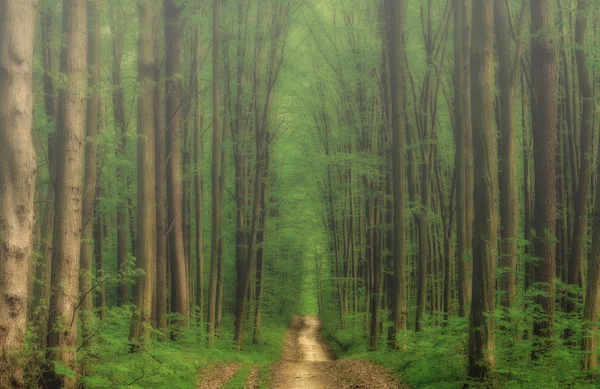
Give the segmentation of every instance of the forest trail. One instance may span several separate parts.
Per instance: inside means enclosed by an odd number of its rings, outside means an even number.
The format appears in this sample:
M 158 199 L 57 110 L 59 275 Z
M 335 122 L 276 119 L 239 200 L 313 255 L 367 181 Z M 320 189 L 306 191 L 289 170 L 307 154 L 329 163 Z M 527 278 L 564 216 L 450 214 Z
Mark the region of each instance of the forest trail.
M 334 361 L 332 353 L 320 338 L 321 321 L 314 316 L 294 317 L 291 328 L 286 336 L 282 359 L 276 367 L 273 376 L 272 389 L 344 389 L 348 388 L 375 389 L 387 389 L 402 388 L 382 368 L 364 360 L 352 360 Z

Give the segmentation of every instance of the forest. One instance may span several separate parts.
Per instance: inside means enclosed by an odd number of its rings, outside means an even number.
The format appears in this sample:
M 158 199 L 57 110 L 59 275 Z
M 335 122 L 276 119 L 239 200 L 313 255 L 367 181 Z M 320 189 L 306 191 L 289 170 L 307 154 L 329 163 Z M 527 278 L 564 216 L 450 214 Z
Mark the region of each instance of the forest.
M 599 345 L 600 307 L 600 19 L 600 0 L 0 0 L 0 389 L 150 388 L 165 389 L 507 388 L 600 389 Z

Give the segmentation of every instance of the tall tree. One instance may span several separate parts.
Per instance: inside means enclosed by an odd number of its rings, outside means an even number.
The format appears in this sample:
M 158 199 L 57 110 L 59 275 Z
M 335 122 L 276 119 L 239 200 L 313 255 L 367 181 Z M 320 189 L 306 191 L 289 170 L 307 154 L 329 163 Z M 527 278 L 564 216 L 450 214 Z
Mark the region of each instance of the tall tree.
M 0 387 L 9 389 L 24 388 L 23 373 L 24 362 L 19 359 L 19 353 L 24 348 L 27 316 L 27 304 L 28 264 L 33 253 L 34 203 L 36 158 L 32 135 L 33 99 L 32 93 L 33 81 L 33 63 L 34 29 L 37 12 L 37 1 L 0 0 L 0 10 L 0 102 L 0 153 L 2 162 L 0 166 L 0 248 L 0 320 L 2 331 L 0 338 Z
M 496 41 L 499 68 L 500 104 L 501 158 L 500 180 L 501 202 L 501 258 L 500 265 L 502 269 L 500 280 L 500 287 L 502 291 L 501 302 L 505 308 L 509 308 L 515 300 L 517 288 L 517 263 L 518 249 L 517 242 L 519 230 L 519 214 L 517 176 L 517 142 L 516 111 L 515 106 L 517 86 L 520 79 L 521 55 L 523 48 L 520 37 L 514 55 L 511 34 L 509 3 L 503 0 L 495 0 L 494 5 Z M 517 34 L 520 35 L 525 16 L 526 4 L 524 3 L 521 9 Z
M 119 140 L 117 151 L 117 155 L 120 159 L 124 159 L 126 155 L 127 139 L 126 133 L 127 129 L 124 94 L 122 82 L 122 62 L 125 40 L 125 31 L 123 27 L 120 23 L 114 23 L 111 25 L 112 47 L 113 61 L 112 74 L 113 94 L 112 98 L 115 127 L 118 132 Z M 127 223 L 129 211 L 126 198 L 120 198 L 117 207 L 117 264 L 121 277 L 121 282 L 119 282 L 117 289 L 117 298 L 119 304 L 125 304 L 128 300 L 129 289 L 127 283 L 123 281 L 127 273 L 128 241 L 128 234 Z M 119 182 L 129 182 L 124 167 L 119 165 L 116 172 Z
M 572 286 L 581 286 L 581 271 L 585 254 L 585 249 L 587 238 L 588 197 L 592 179 L 592 159 L 590 155 L 592 151 L 592 140 L 594 109 L 594 101 L 592 85 L 585 47 L 587 28 L 587 14 L 590 2 L 586 0 L 579 0 L 575 28 L 576 59 L 579 88 L 582 100 L 580 134 L 579 167 L 580 165 L 577 191 L 574 198 L 574 212 L 571 255 L 568 267 L 567 281 Z M 575 311 L 579 299 L 575 294 L 566 299 L 566 311 L 570 313 Z
M 97 187 L 98 143 L 97 144 L 99 108 L 100 97 L 98 88 L 100 80 L 100 16 L 97 1 L 87 0 L 88 22 L 88 51 L 87 55 L 90 93 L 87 102 L 85 149 L 84 181 L 82 203 L 82 216 L 80 260 L 81 269 L 80 273 L 79 288 L 82 298 L 81 306 L 82 334 L 85 348 L 89 346 L 90 328 L 93 315 L 92 310 L 93 306 L 92 279 L 92 268 L 94 239 L 93 230 Z
M 134 300 L 135 306 L 129 336 L 131 341 L 145 344 L 149 340 L 152 305 L 152 294 L 156 278 L 155 274 L 156 240 L 155 161 L 154 153 L 155 149 L 154 90 L 156 42 L 158 11 L 150 5 L 140 4 L 139 11 L 140 29 L 138 43 L 138 80 L 140 87 L 138 98 L 137 121 L 138 130 L 137 147 L 137 173 L 138 177 L 137 200 L 137 217 L 138 231 L 136 257 L 137 267 L 144 272 L 137 277 Z
M 404 24 L 404 1 L 388 0 L 388 7 L 390 18 L 388 29 L 388 51 L 390 66 L 391 122 L 392 130 L 392 176 L 393 212 L 393 265 L 394 271 L 393 288 L 390 292 L 394 295 L 391 305 L 393 325 L 392 339 L 394 349 L 398 344 L 398 337 L 405 335 L 407 324 L 407 315 L 406 258 L 406 214 L 405 210 L 406 198 L 405 163 L 405 147 L 406 137 L 404 123 L 404 86 L 402 82 L 405 78 L 402 73 L 404 72 L 404 48 L 403 44 Z
M 213 0 L 212 27 L 213 39 L 212 62 L 213 82 L 212 80 L 213 100 L 213 122 L 212 167 L 212 222 L 211 255 L 209 281 L 208 324 L 208 342 L 211 343 L 214 341 L 217 317 L 217 300 L 219 269 L 219 244 L 221 236 L 222 222 L 221 216 L 222 208 L 222 194 L 219 189 L 221 176 L 222 144 L 223 131 L 221 117 L 220 65 L 220 9 L 221 5 L 219 0 Z
M 181 128 L 180 117 L 181 96 L 180 61 L 182 30 L 180 14 L 181 10 L 176 0 L 164 0 L 166 55 L 166 111 L 167 129 L 166 133 L 167 173 L 167 191 L 169 238 L 169 257 L 171 265 L 171 310 L 185 318 L 189 317 L 188 283 L 183 240 L 182 225 L 182 213 L 180 157 L 180 132 Z M 187 321 L 181 321 L 180 325 L 187 325 Z
M 533 281 L 540 290 L 535 299 L 536 309 L 533 332 L 536 344 L 532 354 L 534 358 L 546 349 L 553 332 L 555 302 L 556 246 L 555 242 L 556 222 L 556 163 L 555 159 L 557 147 L 557 78 L 556 47 L 551 30 L 553 26 L 551 0 L 531 0 L 531 42 L 532 112 L 532 122 L 535 180 L 535 226 L 534 255 L 538 260 L 535 265 Z
M 456 158 L 455 164 L 457 172 L 456 199 L 457 228 L 458 290 L 459 316 L 467 316 L 471 293 L 470 277 L 471 269 L 471 262 L 470 262 L 472 243 L 469 232 L 469 227 L 471 223 L 472 195 L 471 171 L 472 167 L 470 163 L 472 146 L 470 145 L 471 139 L 470 135 L 471 129 L 470 104 L 471 106 L 470 74 L 471 16 L 469 2 L 465 0 L 453 0 L 454 30 L 454 70 L 453 77 L 455 130 Z
M 498 156 L 494 120 L 494 8 L 493 0 L 482 0 L 473 3 L 473 50 L 471 56 L 473 145 L 474 155 L 474 189 L 479 199 L 475 202 L 473 252 L 473 296 L 470 316 L 468 373 L 471 378 L 484 378 L 495 366 L 495 348 L 494 325 L 496 266 L 499 213 L 498 212 Z
M 82 217 L 81 212 L 83 187 L 85 119 L 85 103 L 87 92 L 87 21 L 86 0 L 63 0 L 63 43 L 61 53 L 61 71 L 67 80 L 59 95 L 61 107 L 57 124 L 57 158 L 55 192 L 55 210 L 51 285 L 52 291 L 49 310 L 48 355 L 49 360 L 59 362 L 71 369 L 76 371 L 77 319 L 77 307 L 79 300 L 79 285 L 81 230 Z M 61 376 L 51 367 L 46 381 L 51 388 L 66 388 L 71 389 L 77 387 L 77 377 L 72 375 Z

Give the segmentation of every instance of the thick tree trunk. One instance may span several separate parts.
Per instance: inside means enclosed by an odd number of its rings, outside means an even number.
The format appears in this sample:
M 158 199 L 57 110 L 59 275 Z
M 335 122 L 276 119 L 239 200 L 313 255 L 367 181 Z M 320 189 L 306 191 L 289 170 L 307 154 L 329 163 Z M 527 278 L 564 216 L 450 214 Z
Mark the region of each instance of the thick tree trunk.
M 582 101 L 582 108 L 580 140 L 580 166 L 577 192 L 574 199 L 574 218 L 573 235 L 571 250 L 571 256 L 569 260 L 567 282 L 573 286 L 579 286 L 582 280 L 580 276 L 585 255 L 585 247 L 587 240 L 587 231 L 588 197 L 592 179 L 592 159 L 589 155 L 592 151 L 592 130 L 594 111 L 594 104 L 592 86 L 587 61 L 587 55 L 584 48 L 587 26 L 587 13 L 589 6 L 589 0 L 579 0 L 578 5 L 575 32 L 577 71 Z M 570 313 L 575 311 L 577 306 L 576 302 L 581 299 L 578 295 L 571 293 L 566 300 L 565 312 Z
M 473 140 L 469 136 L 471 129 L 470 106 L 470 64 L 469 60 L 470 52 L 470 26 L 471 18 L 470 8 L 466 0 L 453 0 L 455 32 L 454 41 L 454 104 L 456 129 L 455 133 L 457 182 L 456 196 L 457 230 L 458 292 L 459 316 L 464 317 L 468 315 L 468 307 L 470 303 L 471 291 L 470 281 L 471 277 L 471 253 L 472 243 L 469 233 L 469 226 L 472 222 L 472 180 L 471 176 L 472 163 L 470 163 L 472 147 L 469 143 Z
M 405 209 L 407 196 L 405 176 L 405 146 L 406 140 L 404 114 L 404 50 L 403 42 L 404 26 L 404 1 L 389 0 L 388 7 L 390 18 L 388 29 L 388 51 L 390 66 L 390 79 L 392 146 L 392 176 L 393 212 L 393 232 L 394 236 L 392 248 L 394 279 L 392 292 L 394 296 L 391 302 L 392 319 L 393 323 L 391 336 L 393 343 L 392 348 L 397 348 L 400 344 L 401 339 L 405 336 L 407 325 L 406 248 L 406 213 Z
M 56 181 L 55 192 L 55 209 L 51 284 L 52 292 L 49 311 L 48 360 L 59 362 L 76 371 L 77 323 L 77 306 L 79 302 L 79 284 L 82 208 L 85 126 L 85 103 L 87 92 L 87 44 L 86 39 L 87 23 L 86 0 L 63 0 L 63 36 L 64 42 L 61 55 L 61 71 L 68 81 L 60 94 L 61 108 L 58 121 Z M 49 388 L 64 388 L 71 389 L 77 387 L 77 377 L 60 376 L 50 368 L 45 381 Z
M 502 291 L 501 304 L 506 309 L 510 308 L 516 298 L 517 284 L 517 274 L 519 210 L 517 183 L 516 116 L 515 104 L 517 83 L 519 79 L 522 45 L 518 43 L 515 55 L 511 43 L 510 18 L 508 4 L 505 0 L 494 0 L 495 22 L 499 68 L 500 104 L 501 146 L 501 165 L 500 181 L 502 217 L 501 222 L 500 265 L 502 269 L 500 280 L 500 287 Z M 520 31 L 525 18 L 525 3 L 521 10 L 518 30 Z
M 25 345 L 25 335 L 27 316 L 27 307 L 28 265 L 33 251 L 34 203 L 36 160 L 32 134 L 33 89 L 33 62 L 34 30 L 37 13 L 36 6 L 38 1 L 8 0 L 0 0 L 0 85 L 0 157 L 2 161 L 0 165 L 0 227 L 0 300 L 0 326 L 2 334 L 0 338 L 0 387 L 8 389 L 25 388 L 23 377 L 24 361 L 20 360 L 20 354 Z
M 473 251 L 473 296 L 470 317 L 468 375 L 474 378 L 484 378 L 495 368 L 495 346 L 494 327 L 495 293 L 498 228 L 499 217 L 498 208 L 498 157 L 494 118 L 494 9 L 493 0 L 482 0 L 473 3 L 473 51 L 471 55 L 472 73 L 472 120 L 474 132 L 473 136 L 475 192 L 478 198 L 475 204 Z
M 532 114 L 532 122 L 535 176 L 535 226 L 534 255 L 539 259 L 534 268 L 534 281 L 541 292 L 535 297 L 536 309 L 533 334 L 536 338 L 532 357 L 536 358 L 541 353 L 547 350 L 553 330 L 555 303 L 555 264 L 556 198 L 556 161 L 557 135 L 556 131 L 557 117 L 557 63 L 555 43 L 547 31 L 553 27 L 551 0 L 531 0 L 531 69 L 533 89 Z
M 158 28 L 158 11 L 152 7 L 142 5 L 139 9 L 139 15 L 140 27 L 138 45 L 138 81 L 140 90 L 137 103 L 137 124 L 138 128 L 137 147 L 137 219 L 138 231 L 136 257 L 137 268 L 143 270 L 143 274 L 137 277 L 134 300 L 135 305 L 130 329 L 129 338 L 135 345 L 139 344 L 146 345 L 150 337 L 150 327 L 152 307 L 152 294 L 155 281 L 156 233 L 155 166 L 154 89 L 156 45 L 156 35 Z
M 189 318 L 188 289 L 188 283 L 182 229 L 182 215 L 180 149 L 180 129 L 181 83 L 179 79 L 180 65 L 181 38 L 182 30 L 180 16 L 180 9 L 177 5 L 175 0 L 165 0 L 165 28 L 166 54 L 166 117 L 167 123 L 166 140 L 167 166 L 167 190 L 169 238 L 169 257 L 171 265 L 171 310 L 185 318 Z M 185 326 L 188 322 L 182 319 L 179 324 Z

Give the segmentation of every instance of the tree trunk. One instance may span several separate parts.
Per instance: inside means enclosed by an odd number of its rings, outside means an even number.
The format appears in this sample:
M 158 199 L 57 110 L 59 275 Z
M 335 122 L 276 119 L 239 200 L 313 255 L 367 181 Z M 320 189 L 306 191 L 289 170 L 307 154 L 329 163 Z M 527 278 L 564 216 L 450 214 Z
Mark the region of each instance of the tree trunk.
M 540 289 L 540 293 L 535 297 L 536 311 L 534 318 L 534 330 L 535 342 L 532 354 L 533 358 L 546 351 L 553 333 L 553 327 L 555 304 L 555 242 L 556 220 L 556 160 L 557 136 L 556 132 L 557 116 L 557 72 L 555 43 L 547 31 L 552 28 L 551 0 L 531 0 L 531 68 L 533 89 L 532 114 L 532 122 L 535 176 L 535 226 L 534 255 L 540 260 L 535 264 L 534 281 Z
M 98 163 L 97 164 L 98 148 L 97 138 L 98 130 L 99 104 L 100 98 L 98 88 L 100 81 L 100 16 L 96 1 L 87 0 L 88 24 L 88 50 L 87 54 L 90 95 L 87 101 L 85 148 L 84 183 L 82 201 L 82 221 L 81 234 L 79 291 L 82 297 L 80 308 L 81 324 L 83 347 L 88 349 L 91 333 L 90 327 L 93 316 L 92 269 L 93 251 L 93 241 L 94 209 L 96 200 Z M 88 370 L 86 365 L 83 370 Z
M 182 224 L 181 174 L 180 157 L 180 128 L 181 83 L 179 79 L 180 67 L 181 36 L 182 30 L 180 16 L 180 9 L 177 5 L 175 0 L 165 0 L 165 11 L 166 73 L 166 113 L 167 127 L 166 134 L 167 140 L 166 144 L 167 162 L 167 190 L 169 238 L 169 257 L 171 264 L 171 310 L 185 318 L 189 318 L 188 289 L 188 282 L 183 241 Z M 188 325 L 186 320 L 178 320 L 179 324 L 183 326 Z
M 463 317 L 468 316 L 468 307 L 470 302 L 471 290 L 470 280 L 471 276 L 471 254 L 472 242 L 469 235 L 469 226 L 472 221 L 472 184 L 470 176 L 472 167 L 470 163 L 472 146 L 469 144 L 472 140 L 469 135 L 471 130 L 470 106 L 471 102 L 470 95 L 470 29 L 471 13 L 467 0 L 453 0 L 455 32 L 454 41 L 454 104 L 456 128 L 455 134 L 456 152 L 457 186 L 456 192 L 457 232 L 458 287 L 459 316 Z
M 208 343 L 212 344 L 214 340 L 216 323 L 217 294 L 219 255 L 219 242 L 221 234 L 221 227 L 222 194 L 219 189 L 219 184 L 221 172 L 221 166 L 222 142 L 223 134 L 221 122 L 221 94 L 219 82 L 220 76 L 220 0 L 213 0 L 213 48 L 212 53 L 213 81 L 213 134 L 212 157 L 212 225 L 211 254 L 209 288 L 208 325 Z
M 34 30 L 37 13 L 35 1 L 9 0 L 0 0 L 0 7 L 0 91 L 0 154 L 2 161 L 0 168 L 0 240 L 0 310 L 0 327 L 2 331 L 0 338 L 0 387 L 8 389 L 26 387 L 23 378 L 23 369 L 25 362 L 20 359 L 24 347 L 27 316 L 27 308 L 28 264 L 33 252 L 34 206 L 36 159 L 32 134 L 33 88 L 33 62 Z
M 113 106 L 115 127 L 118 133 L 119 139 L 117 150 L 117 156 L 121 159 L 126 159 L 126 143 L 127 145 L 124 95 L 123 91 L 121 66 L 124 46 L 125 32 L 123 28 L 116 23 L 111 27 L 113 59 L 114 63 L 112 72 L 113 94 Z M 125 197 L 126 195 L 122 195 L 117 206 L 117 265 L 119 274 L 121 278 L 125 278 L 127 274 L 128 238 L 129 232 L 127 226 L 128 215 L 129 209 Z M 128 302 L 129 286 L 122 280 L 118 285 L 117 290 L 117 301 L 120 306 Z M 128 183 L 128 179 L 122 166 L 117 166 L 117 180 L 121 183 Z
M 85 0 L 63 0 L 63 35 L 64 43 L 61 51 L 61 71 L 68 81 L 60 94 L 61 108 L 58 121 L 56 181 L 55 185 L 55 209 L 51 284 L 52 292 L 49 311 L 48 360 L 59 362 L 76 371 L 77 323 L 77 314 L 76 310 L 79 300 L 79 284 L 82 208 L 85 126 L 85 103 L 87 92 L 87 66 L 86 62 L 87 46 L 87 16 Z M 60 376 L 50 367 L 45 381 L 49 388 L 62 388 L 72 389 L 77 386 L 77 378 L 70 376 Z
M 42 236 L 42 243 L 39 251 L 43 257 L 42 263 L 37 267 L 35 277 L 37 281 L 34 285 L 34 296 L 36 300 L 32 305 L 32 309 L 36 312 L 35 324 L 41 350 L 46 348 L 48 311 L 50 295 L 50 287 L 52 252 L 52 232 L 54 221 L 54 188 L 56 168 L 56 134 L 52 132 L 48 135 L 47 152 L 49 175 L 49 180 L 47 188 L 45 213 L 43 217 Z M 42 10 L 41 22 L 42 45 L 44 68 L 44 100 L 46 116 L 46 121 L 55 131 L 56 127 L 56 117 L 59 103 L 55 97 L 56 89 L 54 81 L 58 63 L 57 50 L 53 47 L 55 34 L 56 12 L 52 5 L 43 2 L 40 6 Z
M 104 238 L 105 234 L 104 215 L 98 214 L 96 218 L 94 230 L 94 240 L 95 244 L 94 249 L 94 253 L 96 265 L 96 278 L 98 285 L 97 298 L 96 305 L 99 309 L 99 316 L 101 320 L 106 320 L 106 290 L 104 256 Z
M 470 317 L 468 373 L 471 378 L 486 378 L 495 367 L 495 349 L 494 326 L 495 293 L 498 225 L 499 220 L 498 207 L 498 157 L 496 135 L 494 123 L 494 11 L 493 0 L 482 0 L 473 3 L 473 51 L 471 55 L 471 73 L 473 139 L 475 192 L 478 198 L 475 204 L 475 210 L 473 248 L 473 296 Z
M 388 7 L 390 18 L 390 24 L 388 30 L 389 36 L 388 40 L 389 46 L 390 75 L 392 146 L 392 170 L 393 218 L 393 232 L 394 236 L 392 248 L 394 279 L 393 283 L 394 287 L 391 291 L 394 296 L 391 305 L 393 326 L 391 337 L 394 343 L 393 348 L 400 346 L 399 338 L 403 338 L 406 334 L 407 322 L 406 253 L 406 198 L 407 194 L 405 176 L 405 148 L 406 138 L 404 122 L 404 66 L 404 48 L 402 44 L 404 31 L 404 1 L 388 0 Z
M 164 99 L 164 93 L 160 83 L 161 75 L 162 55 L 155 55 L 154 80 L 155 84 L 154 93 L 155 147 L 155 189 L 156 211 L 156 310 L 157 327 L 165 334 L 159 338 L 165 341 L 167 328 L 167 269 L 167 234 L 166 183 L 166 117 Z
M 582 269 L 584 257 L 586 253 L 585 247 L 587 240 L 587 231 L 588 198 L 592 175 L 592 159 L 589 155 L 592 151 L 592 130 L 594 111 L 594 104 L 592 88 L 585 49 L 585 41 L 587 26 L 587 13 L 589 6 L 589 0 L 579 0 L 578 5 L 575 32 L 577 71 L 582 101 L 582 108 L 580 140 L 580 166 L 577 192 L 574 199 L 574 219 L 573 234 L 567 281 L 573 287 L 579 286 L 582 282 L 580 275 Z M 571 292 L 566 300 L 565 312 L 570 313 L 575 311 L 577 306 L 576 302 L 580 300 L 580 296 Z
M 194 49 L 193 47 L 194 64 L 193 68 L 196 73 L 194 77 L 194 97 L 195 95 L 194 117 L 194 188 L 196 196 L 195 199 L 195 213 L 196 233 L 195 237 L 196 249 L 196 303 L 198 319 L 201 324 L 204 320 L 204 244 L 203 201 L 204 197 L 203 190 L 203 167 L 202 163 L 203 143 L 202 130 L 203 132 L 203 111 L 201 106 L 200 93 L 200 59 L 201 50 L 200 29 L 194 30 Z
M 138 81 L 140 90 L 137 103 L 137 124 L 138 128 L 137 147 L 137 219 L 138 231 L 136 257 L 137 268 L 143 270 L 143 274 L 137 277 L 135 291 L 134 310 L 130 328 L 129 339 L 135 345 L 140 344 L 145 345 L 149 342 L 152 305 L 152 298 L 153 286 L 155 282 L 156 234 L 155 165 L 154 91 L 156 44 L 156 35 L 158 28 L 158 11 L 148 6 L 140 5 L 139 14 L 140 27 L 138 45 Z

